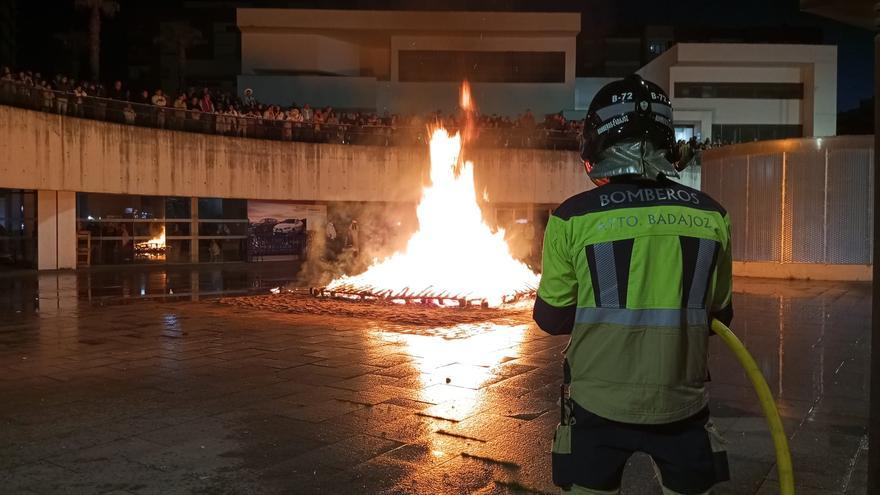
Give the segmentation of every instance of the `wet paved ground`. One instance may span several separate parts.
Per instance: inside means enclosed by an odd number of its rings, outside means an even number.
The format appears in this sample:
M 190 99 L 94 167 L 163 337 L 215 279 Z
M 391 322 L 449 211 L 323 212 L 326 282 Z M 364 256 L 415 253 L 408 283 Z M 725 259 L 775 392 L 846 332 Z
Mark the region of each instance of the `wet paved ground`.
M 286 285 L 294 281 L 299 270 L 299 262 L 267 262 L 263 263 L 225 263 L 194 265 L 103 267 L 75 272 L 39 273 L 34 271 L 11 273 L 0 272 L 0 315 L 54 311 L 79 307 L 123 304 L 148 300 L 159 301 L 191 301 L 228 295 L 265 294 L 272 288 Z
M 254 267 L 213 269 L 153 271 L 0 278 L 0 493 L 362 493 L 555 493 L 549 478 L 549 442 L 558 417 L 559 354 L 566 340 L 544 335 L 528 323 L 451 328 L 417 329 L 349 318 L 254 312 L 210 302 L 144 300 L 133 304 L 108 304 L 140 299 L 140 292 L 193 299 L 198 288 L 212 296 L 224 290 L 260 292 L 286 277 L 284 269 L 268 269 L 265 275 L 242 275 Z M 735 331 L 752 350 L 778 399 L 790 440 L 800 495 L 865 493 L 868 368 L 869 286 L 737 280 Z M 750 386 L 730 353 L 715 339 L 711 352 L 713 413 L 728 441 L 733 479 L 717 493 L 766 495 L 778 492 L 771 441 Z M 635 457 L 625 473 L 625 494 L 659 494 L 645 458 Z

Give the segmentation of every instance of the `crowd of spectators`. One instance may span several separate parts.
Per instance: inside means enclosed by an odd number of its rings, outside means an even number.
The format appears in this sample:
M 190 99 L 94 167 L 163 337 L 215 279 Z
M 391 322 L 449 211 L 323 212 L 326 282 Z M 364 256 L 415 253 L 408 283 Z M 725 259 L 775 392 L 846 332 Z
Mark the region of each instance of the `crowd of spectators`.
M 731 144 L 729 143 L 723 143 L 720 141 L 711 141 L 707 138 L 703 141 L 698 140 L 694 135 L 686 141 L 684 140 L 679 140 L 677 143 L 679 147 L 685 144 L 690 148 L 694 150 L 705 150 L 724 145 L 725 144 Z
M 452 130 L 463 126 L 462 115 L 437 112 L 427 115 L 412 115 L 382 114 L 354 109 L 314 108 L 308 104 L 284 106 L 260 103 L 251 89 L 244 89 L 242 96 L 206 88 L 191 88 L 172 97 L 161 90 L 133 90 L 117 79 L 109 88 L 93 81 L 80 81 L 62 74 L 50 77 L 31 71 L 13 71 L 7 66 L 0 70 L 0 98 L 5 103 L 44 111 L 129 124 L 237 136 L 286 140 L 389 145 L 424 141 L 427 124 L 439 123 Z M 476 120 L 477 138 L 480 143 L 488 146 L 575 148 L 581 122 L 565 120 L 561 114 L 548 114 L 540 121 L 528 110 L 515 118 L 497 115 L 479 115 Z

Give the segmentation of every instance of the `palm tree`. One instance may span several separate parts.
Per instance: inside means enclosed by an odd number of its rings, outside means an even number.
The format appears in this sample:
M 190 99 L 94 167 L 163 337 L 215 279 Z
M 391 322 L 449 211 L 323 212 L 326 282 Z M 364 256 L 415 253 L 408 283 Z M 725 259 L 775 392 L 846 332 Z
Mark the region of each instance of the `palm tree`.
M 120 9 L 120 3 L 113 0 L 75 0 L 75 6 L 88 11 L 89 15 L 89 56 L 91 75 L 93 81 L 99 81 L 100 61 L 100 34 L 102 17 L 112 18 Z
M 196 45 L 206 42 L 201 32 L 186 21 L 172 21 L 162 23 L 160 27 L 160 33 L 153 41 L 160 45 L 164 51 L 176 52 L 178 66 L 177 70 L 178 80 L 178 89 L 183 89 L 186 85 L 187 50 Z
M 71 30 L 53 35 L 54 39 L 58 41 L 68 63 L 64 70 L 70 74 L 78 78 L 82 76 L 80 70 L 81 54 L 86 47 L 88 42 L 88 36 L 86 32 Z

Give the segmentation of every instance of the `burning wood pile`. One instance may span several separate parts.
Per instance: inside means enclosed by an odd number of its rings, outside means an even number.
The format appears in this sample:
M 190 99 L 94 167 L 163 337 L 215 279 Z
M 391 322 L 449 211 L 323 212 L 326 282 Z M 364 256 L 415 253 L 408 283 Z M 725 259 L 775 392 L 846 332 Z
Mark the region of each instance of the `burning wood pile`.
M 136 259 L 159 260 L 165 260 L 166 258 L 168 248 L 166 242 L 165 228 L 163 226 L 161 232 L 148 240 L 141 242 L 136 242 L 134 249 Z
M 332 288 L 322 287 L 311 288 L 310 292 L 313 296 L 321 298 L 325 297 L 346 299 L 360 301 L 382 301 L 397 304 L 419 304 L 440 307 L 489 307 L 490 301 L 485 297 L 474 295 L 473 291 L 466 293 L 454 293 L 448 290 L 435 290 L 432 286 L 419 291 L 406 288 L 402 291 L 397 291 L 387 288 L 383 289 L 370 286 L 363 286 L 346 284 Z M 508 294 L 502 295 L 501 304 L 511 304 L 534 296 L 536 288 L 530 285 L 526 285 L 520 289 Z
M 402 303 L 466 307 L 471 306 L 494 307 L 534 295 L 539 278 L 530 268 L 512 256 L 501 229 L 494 231 L 484 222 L 475 188 L 473 163 L 462 159 L 463 143 L 473 136 L 473 102 L 467 84 L 462 87 L 460 104 L 468 123 L 461 134 L 450 135 L 443 127 L 434 129 L 430 143 L 430 185 L 425 187 L 417 211 L 419 230 L 409 239 L 406 249 L 383 260 L 376 260 L 364 273 L 337 278 L 324 287 L 311 289 L 312 296 L 358 300 L 381 300 Z

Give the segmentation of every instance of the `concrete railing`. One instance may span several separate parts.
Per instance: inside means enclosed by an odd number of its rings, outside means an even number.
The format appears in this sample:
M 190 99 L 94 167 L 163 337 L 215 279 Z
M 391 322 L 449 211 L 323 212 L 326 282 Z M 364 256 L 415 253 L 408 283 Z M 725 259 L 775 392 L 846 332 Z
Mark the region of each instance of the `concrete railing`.
M 416 201 L 427 178 L 428 155 L 426 147 L 393 147 L 285 142 L 212 135 L 139 127 L 78 118 L 0 105 L 0 188 L 175 196 L 317 201 Z M 553 205 L 589 187 L 576 152 L 508 148 L 465 150 L 466 158 L 473 161 L 478 191 L 485 191 L 490 202 L 500 203 Z
M 205 112 L 195 109 L 174 109 L 170 96 L 166 98 L 168 105 L 160 107 L 150 104 L 92 96 L 80 96 L 73 93 L 35 86 L 17 81 L 0 79 L 0 104 L 82 118 L 146 127 L 201 133 L 272 140 L 340 144 L 355 144 L 389 146 L 419 146 L 424 144 L 427 134 L 427 125 L 393 123 L 389 120 L 366 124 L 356 117 L 351 124 L 345 119 L 329 122 L 297 121 L 239 114 L 231 114 L 223 111 Z M 530 128 L 481 126 L 472 141 L 472 148 L 530 148 L 560 150 L 576 150 L 578 146 L 578 131 L 574 129 L 551 129 L 538 125 Z M 336 113 L 349 113 L 343 110 Z
M 865 280 L 870 279 L 873 233 L 873 136 L 841 136 L 837 137 L 776 140 L 729 146 L 704 152 L 702 163 L 702 189 L 717 199 L 727 208 L 731 218 L 735 272 L 742 275 L 841 280 Z

